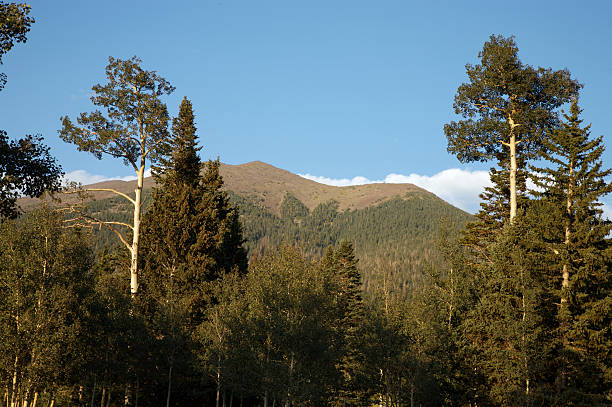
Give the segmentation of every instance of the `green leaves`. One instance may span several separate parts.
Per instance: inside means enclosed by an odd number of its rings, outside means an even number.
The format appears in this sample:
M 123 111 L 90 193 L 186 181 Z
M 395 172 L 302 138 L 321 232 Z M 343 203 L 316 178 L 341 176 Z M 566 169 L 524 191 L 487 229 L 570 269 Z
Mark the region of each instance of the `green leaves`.
M 136 57 L 126 60 L 122 60 L 109 57 L 109 63 L 106 68 L 107 83 L 93 86 L 94 94 L 91 99 L 94 105 L 101 107 L 103 111 L 97 110 L 90 113 L 81 113 L 75 125 L 67 116 L 61 118 L 63 127 L 59 131 L 60 136 L 64 141 L 76 144 L 79 150 L 89 152 L 99 159 L 105 154 L 124 159 L 126 165 L 130 165 L 137 171 L 148 158 L 155 163 L 169 153 L 168 137 L 169 139 L 168 126 L 169 116 L 165 104 L 160 100 L 161 96 L 170 94 L 175 90 L 168 82 L 154 71 L 143 70 L 140 65 L 142 61 Z
M 0 129 L 0 221 L 4 218 L 14 218 L 20 213 L 16 203 L 17 198 L 24 195 L 32 197 L 40 197 L 46 190 L 57 191 L 60 186 L 60 178 L 63 174 L 61 168 L 50 154 L 49 149 L 42 142 L 42 136 L 29 136 L 15 141 L 9 140 L 6 133 Z
M 448 140 L 448 151 L 456 155 L 460 161 L 464 162 L 489 160 L 504 149 L 503 142 L 508 142 L 508 136 L 512 130 L 520 144 L 520 153 L 531 156 L 536 153 L 540 145 L 543 131 L 554 126 L 557 120 L 555 110 L 576 95 L 581 85 L 571 78 L 568 71 L 554 71 L 550 69 L 536 68 L 523 64 L 518 57 L 518 49 L 512 36 L 508 38 L 492 35 L 479 54 L 480 64 L 476 65 L 467 64 L 465 68 L 470 81 L 459 86 L 455 98 L 454 105 L 455 113 L 466 119 L 445 125 L 444 130 Z M 512 129 L 512 122 L 518 126 Z

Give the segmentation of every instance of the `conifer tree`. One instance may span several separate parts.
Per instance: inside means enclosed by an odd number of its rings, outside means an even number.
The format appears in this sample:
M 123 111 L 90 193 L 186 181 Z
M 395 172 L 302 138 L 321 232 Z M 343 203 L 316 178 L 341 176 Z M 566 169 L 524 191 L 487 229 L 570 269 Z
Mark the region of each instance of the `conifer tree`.
M 533 168 L 537 176 L 533 182 L 541 189 L 533 193 L 539 196 L 548 213 L 547 221 L 541 223 L 541 237 L 548 245 L 548 260 L 553 270 L 551 291 L 558 306 L 558 335 L 560 354 L 556 389 L 562 403 L 592 404 L 604 402 L 604 395 L 610 396 L 612 385 L 612 333 L 610 329 L 612 318 L 610 259 L 611 248 L 608 236 L 612 227 L 610 222 L 601 218 L 602 213 L 600 199 L 612 191 L 612 185 L 605 181 L 612 171 L 602 168 L 603 137 L 590 138 L 590 125 L 583 127 L 577 97 L 572 103 L 569 113 L 564 114 L 564 121 L 561 126 L 550 133 L 545 145 L 547 150 L 543 157 L 552 164 L 552 168 Z
M 145 295 L 143 301 L 144 311 L 152 320 L 153 327 L 164 339 L 168 360 L 168 387 L 167 402 L 170 397 L 172 376 L 177 377 L 175 359 L 180 356 L 179 349 L 189 349 L 195 329 L 202 322 L 211 294 L 210 284 L 225 273 L 236 270 L 242 273 L 246 271 L 246 252 L 243 248 L 242 228 L 238 218 L 238 210 L 230 204 L 226 194 L 222 189 L 223 183 L 218 171 L 219 161 L 209 161 L 200 175 L 202 164 L 198 155 L 197 138 L 192 105 L 185 97 L 181 103 L 178 117 L 173 120 L 173 149 L 169 160 L 163 162 L 163 166 L 156 169 L 155 175 L 159 186 L 153 192 L 151 208 L 143 217 L 143 280 Z
M 340 382 L 338 394 L 334 403 L 341 406 L 356 406 L 364 397 L 364 393 L 362 386 L 364 358 L 362 350 L 362 337 L 365 314 L 361 293 L 361 277 L 357 266 L 358 260 L 355 256 L 352 242 L 342 241 L 336 250 L 329 247 L 321 262 L 323 268 L 334 274 L 339 284 L 338 302 L 339 316 L 338 326 L 343 340 L 340 360 L 337 365 L 340 375 Z
M 459 85 L 454 104 L 455 113 L 463 116 L 464 120 L 444 125 L 444 130 L 448 140 L 448 151 L 456 155 L 460 161 L 465 162 L 490 160 L 494 158 L 503 160 L 502 168 L 507 170 L 507 183 L 509 191 L 509 202 L 508 219 L 512 220 L 516 217 L 518 206 L 517 177 L 520 163 L 537 156 L 544 131 L 554 126 L 557 120 L 556 109 L 576 95 L 580 86 L 566 70 L 554 71 L 550 69 L 536 68 L 523 64 L 518 57 L 518 49 L 512 37 L 508 38 L 492 35 L 479 54 L 480 65 L 465 65 L 470 82 Z

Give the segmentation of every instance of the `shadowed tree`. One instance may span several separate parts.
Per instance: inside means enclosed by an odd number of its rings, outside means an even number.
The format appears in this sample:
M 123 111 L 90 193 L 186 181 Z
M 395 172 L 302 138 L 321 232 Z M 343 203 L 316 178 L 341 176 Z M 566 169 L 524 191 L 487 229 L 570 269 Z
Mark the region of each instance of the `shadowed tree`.
M 602 219 L 601 198 L 612 191 L 612 185 L 606 181 L 612 170 L 602 168 L 603 137 L 590 138 L 589 126 L 582 127 L 581 111 L 575 98 L 561 126 L 550 133 L 546 141 L 547 152 L 543 157 L 552 164 L 550 168 L 533 168 L 538 177 L 533 182 L 541 189 L 534 192 L 546 209 L 547 221 L 540 222 L 541 237 L 549 246 L 547 259 L 553 269 L 552 290 L 557 307 L 559 362 L 556 389 L 562 403 L 569 403 L 594 405 L 605 402 L 603 395 L 612 387 L 612 367 L 610 363 L 612 355 L 612 334 L 610 330 L 612 307 L 610 296 L 612 281 L 609 270 L 610 258 L 610 242 L 608 238 L 612 226 L 610 222 Z
M 174 363 L 179 358 L 188 359 L 194 344 L 192 337 L 196 327 L 200 324 L 211 300 L 211 283 L 226 273 L 236 270 L 241 274 L 246 273 L 246 252 L 242 246 L 242 227 L 238 218 L 238 209 L 232 206 L 225 192 L 221 190 L 223 183 L 218 171 L 219 161 L 209 161 L 201 174 L 202 164 L 198 155 L 197 138 L 191 102 L 185 97 L 180 106 L 178 117 L 173 120 L 170 158 L 162 162 L 160 167 L 156 168 L 155 176 L 159 186 L 154 189 L 151 207 L 143 217 L 142 260 L 143 300 L 157 338 L 161 338 L 167 352 L 168 368 L 168 388 L 166 399 L 169 406 L 173 383 L 185 378 L 186 363 Z

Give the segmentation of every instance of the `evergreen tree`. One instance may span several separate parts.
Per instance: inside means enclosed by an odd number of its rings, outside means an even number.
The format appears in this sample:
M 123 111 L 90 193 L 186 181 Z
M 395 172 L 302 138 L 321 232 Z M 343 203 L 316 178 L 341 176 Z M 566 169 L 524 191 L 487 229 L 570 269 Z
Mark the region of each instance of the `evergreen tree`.
M 583 127 L 577 99 L 574 99 L 569 112 L 561 126 L 550 133 L 545 145 L 547 151 L 543 157 L 552 164 L 552 168 L 533 168 L 537 175 L 534 182 L 541 189 L 533 193 L 539 196 L 548 215 L 540 224 L 541 239 L 548 245 L 547 259 L 551 266 L 551 291 L 558 306 L 558 332 L 559 362 L 556 389 L 561 403 L 588 404 L 605 403 L 605 396 L 610 401 L 612 386 L 612 333 L 610 329 L 612 322 L 612 302 L 610 294 L 612 287 L 612 277 L 609 270 L 611 249 L 608 235 L 612 229 L 612 223 L 601 218 L 602 213 L 600 199 L 612 191 L 612 185 L 605 181 L 612 171 L 603 168 L 601 159 L 604 149 L 602 137 L 590 138 L 589 126 Z
M 540 148 L 544 131 L 556 125 L 557 117 L 555 110 L 576 95 L 581 85 L 571 78 L 568 71 L 554 71 L 550 69 L 536 68 L 523 64 L 518 57 L 518 49 L 512 37 L 508 38 L 492 35 L 479 54 L 480 65 L 465 65 L 470 82 L 463 84 L 458 88 L 454 103 L 455 113 L 464 116 L 463 120 L 445 125 L 444 130 L 448 139 L 448 151 L 456 155 L 461 162 L 486 161 L 494 158 L 503 160 L 503 169 L 507 171 L 507 183 L 509 190 L 509 220 L 515 219 L 518 207 L 518 191 L 517 187 L 519 164 L 537 155 Z
M 341 355 L 337 366 L 340 376 L 339 392 L 335 397 L 335 404 L 343 406 L 347 405 L 351 406 L 360 405 L 366 397 L 366 393 L 363 388 L 363 367 L 364 363 L 363 346 L 363 331 L 365 312 L 361 294 L 361 277 L 357 266 L 358 260 L 355 256 L 352 242 L 342 241 L 336 250 L 329 248 L 321 262 L 321 266 L 337 278 L 339 288 L 338 295 L 338 303 L 339 319 L 337 328 L 340 332 L 342 338 Z
M 202 322 L 207 308 L 211 301 L 211 283 L 226 273 L 236 270 L 243 274 L 246 270 L 246 252 L 243 248 L 242 228 L 238 218 L 238 210 L 230 204 L 226 194 L 222 189 L 223 183 L 218 171 L 219 161 L 209 161 L 201 175 L 202 165 L 198 156 L 197 138 L 192 105 L 185 97 L 181 103 L 178 117 L 173 120 L 173 148 L 170 160 L 165 161 L 163 167 L 157 169 L 156 176 L 159 186 L 153 190 L 151 207 L 143 219 L 143 281 L 144 287 L 143 310 L 150 320 L 157 337 L 163 338 L 163 348 L 167 358 L 168 392 L 167 399 L 169 403 L 173 377 L 182 377 L 175 362 L 177 358 L 190 358 L 184 351 L 193 349 L 193 335 L 197 326 Z M 181 367 L 185 373 L 187 363 L 183 363 Z

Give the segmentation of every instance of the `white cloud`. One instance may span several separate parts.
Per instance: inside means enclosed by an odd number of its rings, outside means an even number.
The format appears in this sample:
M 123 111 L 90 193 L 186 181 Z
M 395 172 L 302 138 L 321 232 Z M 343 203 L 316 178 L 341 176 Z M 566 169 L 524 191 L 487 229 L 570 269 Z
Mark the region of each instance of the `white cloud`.
M 476 212 L 479 208 L 479 194 L 483 191 L 485 187 L 491 185 L 488 172 L 479 170 L 473 171 L 453 168 L 444 170 L 431 176 L 426 175 L 414 174 L 405 175 L 401 174 L 388 174 L 383 180 L 371 180 L 362 176 L 357 176 L 351 179 L 346 178 L 342 179 L 336 179 L 308 174 L 297 174 L 304 178 L 328 185 L 341 186 L 361 185 L 373 183 L 411 183 L 431 192 L 455 206 L 472 213 Z
M 602 202 L 601 210 L 603 211 L 602 218 L 612 220 L 612 206 L 609 204 L 605 202 Z
M 65 174 L 64 178 L 64 182 L 76 182 L 85 185 L 87 185 L 104 181 L 114 180 L 131 181 L 138 179 L 135 175 L 123 176 L 108 176 L 104 175 L 92 174 L 84 170 L 76 170 Z M 151 176 L 151 170 L 145 170 L 145 177 Z

